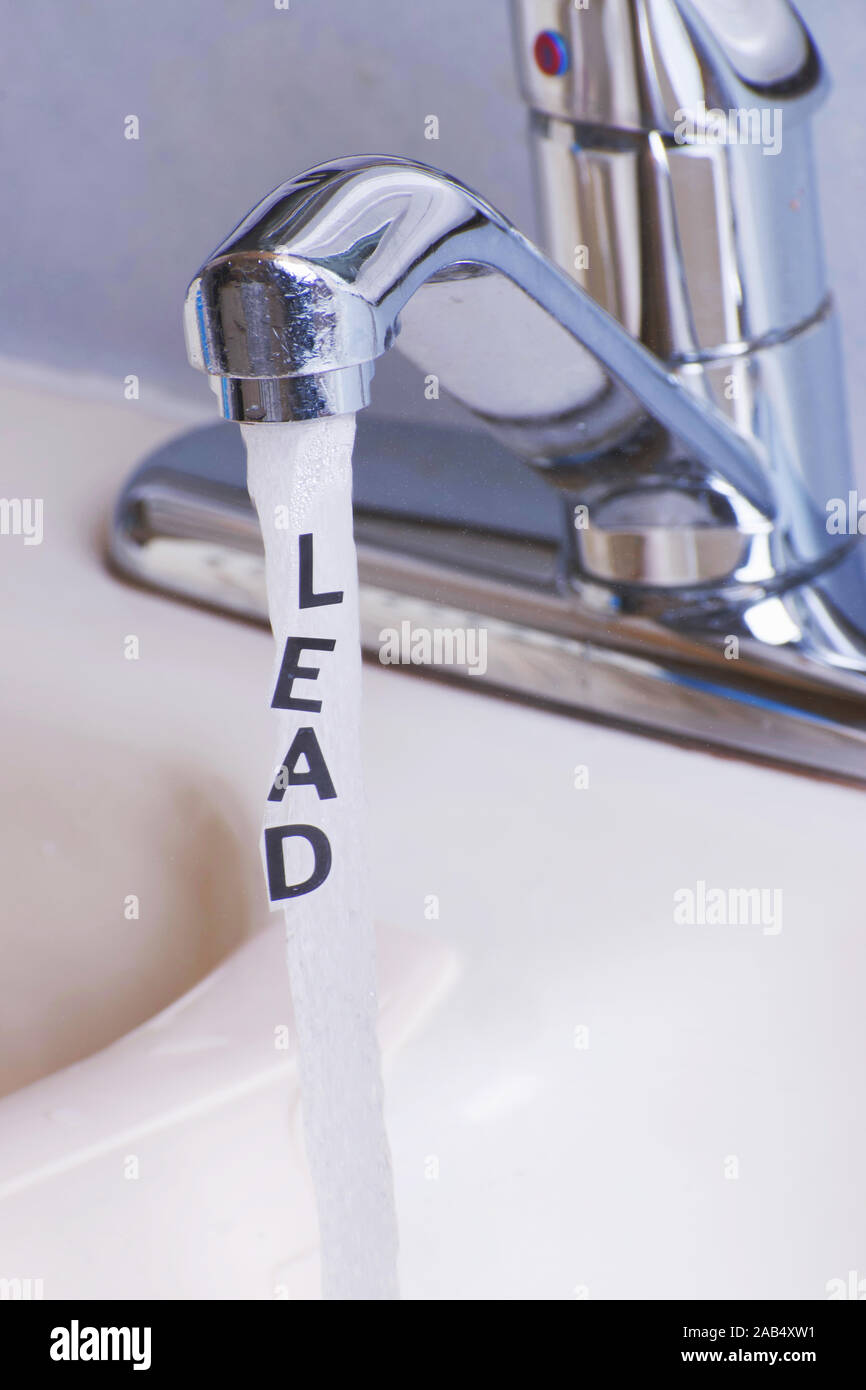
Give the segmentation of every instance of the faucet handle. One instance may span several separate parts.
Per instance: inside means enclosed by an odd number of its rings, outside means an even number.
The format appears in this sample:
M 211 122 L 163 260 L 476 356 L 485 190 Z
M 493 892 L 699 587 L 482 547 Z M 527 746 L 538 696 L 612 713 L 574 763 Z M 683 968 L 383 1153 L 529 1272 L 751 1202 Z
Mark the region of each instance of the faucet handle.
M 794 80 L 805 68 L 809 58 L 810 38 L 791 0 L 690 0 L 691 8 L 696 11 L 730 62 L 732 68 L 743 81 L 757 88 L 765 88 Z
M 770 546 L 758 539 L 765 559 L 744 568 L 789 577 L 839 557 L 837 538 L 827 535 L 827 499 L 847 496 L 851 476 L 839 334 L 826 274 L 811 144 L 811 116 L 828 88 L 823 66 L 809 32 L 789 0 L 593 0 L 586 6 L 559 0 L 513 0 L 517 60 L 523 91 L 531 106 L 530 131 L 543 244 L 551 257 L 696 396 L 717 408 L 763 460 L 776 498 L 777 521 Z M 639 468 L 624 458 L 591 475 L 598 508 L 629 516 L 645 551 L 659 549 L 659 496 L 677 501 L 683 483 L 680 457 L 646 449 Z M 646 496 L 638 475 L 642 472 L 659 491 Z M 708 509 L 700 532 L 718 524 Z M 704 549 L 707 537 L 683 522 Z
M 783 105 L 787 117 L 811 110 L 823 94 L 821 64 L 811 36 L 790 0 L 591 0 L 584 4 L 569 0 L 512 0 L 516 56 L 522 92 L 533 110 L 549 117 L 623 133 L 656 133 L 673 138 L 680 113 L 700 106 L 726 109 Z

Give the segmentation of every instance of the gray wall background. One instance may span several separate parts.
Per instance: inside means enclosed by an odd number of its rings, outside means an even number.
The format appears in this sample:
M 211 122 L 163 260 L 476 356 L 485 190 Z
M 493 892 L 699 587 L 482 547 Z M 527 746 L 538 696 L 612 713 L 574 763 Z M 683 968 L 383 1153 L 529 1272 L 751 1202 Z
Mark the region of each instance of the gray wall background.
M 179 313 L 186 284 L 200 261 L 247 209 L 275 184 L 312 163 L 350 153 L 395 152 L 440 165 L 472 184 L 531 234 L 534 228 L 523 109 L 513 75 L 507 0 L 291 0 L 288 13 L 265 0 L 0 0 L 3 23 L 0 166 L 3 188 L 0 234 L 0 355 L 120 378 L 133 371 L 141 376 L 143 401 L 153 388 L 210 401 L 204 381 L 186 365 Z M 866 62 L 866 11 L 861 0 L 800 0 L 835 79 L 835 91 L 817 121 L 816 137 L 829 262 L 842 311 L 856 455 L 866 463 L 866 394 L 859 388 L 866 360 L 864 240 L 866 121 L 861 93 Z M 397 404 L 408 377 L 394 360 L 377 372 L 377 404 Z M 140 118 L 140 140 L 123 139 L 123 119 L 130 113 Z M 424 140 L 424 117 L 439 116 L 440 140 Z

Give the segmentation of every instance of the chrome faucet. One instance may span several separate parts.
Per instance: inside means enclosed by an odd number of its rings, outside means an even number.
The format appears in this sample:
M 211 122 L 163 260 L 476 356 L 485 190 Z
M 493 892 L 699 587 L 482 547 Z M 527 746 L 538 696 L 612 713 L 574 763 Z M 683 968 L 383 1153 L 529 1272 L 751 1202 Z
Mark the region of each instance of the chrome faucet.
M 375 360 L 394 345 L 466 407 L 561 500 L 562 535 L 541 582 L 539 538 L 490 531 L 482 550 L 419 542 L 419 525 L 367 520 L 368 641 L 394 595 L 492 625 L 487 676 L 495 685 L 649 729 L 866 781 L 866 581 L 857 533 L 828 524 L 833 502 L 853 494 L 838 329 L 824 274 L 809 121 L 826 83 L 814 42 L 787 0 L 513 0 L 514 28 L 522 87 L 531 108 L 531 141 L 547 256 L 457 179 L 410 161 L 378 157 L 347 159 L 315 168 L 273 191 L 209 258 L 189 287 L 185 321 L 190 360 L 210 376 L 225 419 L 263 424 L 357 411 L 368 404 Z M 114 556 L 145 578 L 147 562 L 130 560 L 129 525 L 120 517 Z
M 459 182 L 433 169 L 403 160 L 360 157 L 318 167 L 277 188 L 213 254 L 189 287 L 184 320 L 191 363 L 211 375 L 224 418 L 241 422 L 288 422 L 356 411 L 368 404 L 375 360 L 394 345 L 426 372 L 433 369 L 441 384 L 519 454 L 540 465 L 586 466 L 633 437 L 647 418 L 677 434 L 708 474 L 715 470 L 755 508 L 774 510 L 769 469 L 712 405 L 697 396 L 500 215 Z

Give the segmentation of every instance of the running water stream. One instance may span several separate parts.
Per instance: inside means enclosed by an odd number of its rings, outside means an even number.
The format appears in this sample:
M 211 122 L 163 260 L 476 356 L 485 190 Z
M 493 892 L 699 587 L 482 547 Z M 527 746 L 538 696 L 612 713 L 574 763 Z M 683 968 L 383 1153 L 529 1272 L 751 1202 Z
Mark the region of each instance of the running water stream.
M 265 549 L 268 601 L 276 648 L 273 711 L 278 740 L 274 780 L 266 807 L 263 852 L 272 908 L 285 910 L 289 977 L 299 1046 L 306 1149 L 316 1190 L 321 1244 L 323 1296 L 334 1300 L 397 1298 L 397 1232 L 376 1027 L 375 943 L 366 882 L 365 815 L 360 745 L 361 668 L 357 570 L 352 524 L 351 488 L 354 415 L 307 422 L 244 426 L 249 490 L 259 516 Z

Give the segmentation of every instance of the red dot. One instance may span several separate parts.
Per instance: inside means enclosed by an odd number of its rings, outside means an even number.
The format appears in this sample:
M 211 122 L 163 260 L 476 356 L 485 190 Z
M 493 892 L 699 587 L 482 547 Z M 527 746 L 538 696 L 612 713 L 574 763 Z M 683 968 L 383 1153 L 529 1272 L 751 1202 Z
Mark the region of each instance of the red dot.
M 550 76 L 560 76 L 568 70 L 569 64 L 569 52 L 565 41 L 561 35 L 550 29 L 539 33 L 534 44 L 534 55 L 537 65 L 544 74 Z

